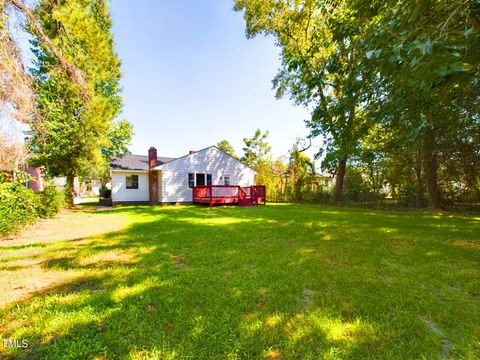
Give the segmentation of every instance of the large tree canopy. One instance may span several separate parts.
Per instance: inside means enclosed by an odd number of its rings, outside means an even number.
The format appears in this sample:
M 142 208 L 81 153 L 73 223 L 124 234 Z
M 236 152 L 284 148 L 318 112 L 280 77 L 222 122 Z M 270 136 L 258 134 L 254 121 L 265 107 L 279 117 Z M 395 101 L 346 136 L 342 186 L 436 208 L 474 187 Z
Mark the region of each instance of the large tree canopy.
M 66 58 L 60 46 L 54 44 L 43 28 L 39 18 L 26 3 L 20 0 L 5 0 L 0 3 L 0 114 L 2 119 L 13 119 L 26 124 L 39 120 L 35 108 L 35 91 L 31 78 L 27 72 L 20 51 L 20 45 L 15 41 L 24 26 L 19 20 L 24 18 L 31 31 L 36 37 L 38 43 L 47 48 L 59 64 L 61 69 L 70 80 L 80 86 L 83 96 L 87 95 L 86 85 L 81 71 Z M 14 25 L 12 19 L 18 19 Z
M 371 88 L 368 116 L 384 123 L 385 128 L 397 134 L 397 145 L 408 144 L 416 150 L 415 161 L 417 202 L 422 202 L 425 182 L 428 190 L 429 203 L 438 208 L 443 207 L 443 194 L 449 186 L 448 182 L 455 181 L 472 188 L 477 176 L 467 169 L 479 163 L 479 146 L 474 137 L 468 135 L 462 130 L 467 129 L 474 134 L 479 132 L 478 105 L 478 81 L 480 66 L 480 29 L 479 25 L 480 5 L 477 1 L 381 1 L 365 2 L 353 0 L 347 3 L 360 20 L 365 30 L 362 39 L 368 64 L 378 75 Z M 447 177 L 444 168 L 462 167 L 464 176 Z
M 55 46 L 61 49 L 67 61 L 73 63 L 81 72 L 85 81 L 85 88 L 73 81 L 69 75 L 60 69 L 64 67 L 51 52 L 49 47 L 36 40 L 36 66 L 32 71 L 35 77 L 36 89 L 38 97 L 37 106 L 42 121 L 32 125 L 32 136 L 29 142 L 29 147 L 32 154 L 31 164 L 44 166 L 50 176 L 67 176 L 69 187 L 73 189 L 73 180 L 76 175 L 97 168 L 103 167 L 105 162 L 104 155 L 113 152 L 122 147 L 123 140 L 129 142 L 131 135 L 131 127 L 123 127 L 125 135 L 119 144 L 118 137 L 111 137 L 115 119 L 122 106 L 119 83 L 121 74 L 120 63 L 114 50 L 114 44 L 111 32 L 111 21 L 106 0 L 82 0 L 60 1 L 42 0 L 34 12 L 40 20 L 42 28 Z
M 362 100 L 362 86 L 368 75 L 363 59 L 363 53 L 357 42 L 360 31 L 357 19 L 352 16 L 349 9 L 332 1 L 317 1 L 311 0 L 291 1 L 237 0 L 236 10 L 243 10 L 247 28 L 247 36 L 252 37 L 260 33 L 274 36 L 276 43 L 281 49 L 282 65 L 273 83 L 279 97 L 288 93 L 296 103 L 313 107 L 312 117 L 308 122 L 312 137 L 321 136 L 327 145 L 327 151 L 324 166 L 336 173 L 337 181 L 334 199 L 338 202 L 341 198 L 346 165 L 349 158 L 354 152 L 357 142 L 364 131 L 364 118 L 358 113 Z
M 418 203 L 424 203 L 424 191 L 427 191 L 429 205 L 439 208 L 444 206 L 443 195 L 455 181 L 462 190 L 467 186 L 478 189 L 478 177 L 474 169 L 479 162 L 480 151 L 477 136 L 479 132 L 478 100 L 480 45 L 480 3 L 476 1 L 404 1 L 398 0 L 365 2 L 360 0 L 236 0 L 236 10 L 244 11 L 248 38 L 263 34 L 273 36 L 276 44 L 281 50 L 281 67 L 273 82 L 278 96 L 289 95 L 295 102 L 312 108 L 312 117 L 306 122 L 311 131 L 311 138 L 321 136 L 326 144 L 323 167 L 336 174 L 335 202 L 341 199 L 347 166 L 362 166 L 375 192 L 385 187 L 385 179 L 390 179 L 389 188 L 395 191 L 395 166 L 403 159 L 403 170 L 415 169 L 415 190 Z M 458 168 L 455 178 L 446 178 L 456 172 L 445 170 Z M 400 150 L 407 146 L 411 150 L 409 154 Z M 398 156 L 396 161 L 386 161 Z

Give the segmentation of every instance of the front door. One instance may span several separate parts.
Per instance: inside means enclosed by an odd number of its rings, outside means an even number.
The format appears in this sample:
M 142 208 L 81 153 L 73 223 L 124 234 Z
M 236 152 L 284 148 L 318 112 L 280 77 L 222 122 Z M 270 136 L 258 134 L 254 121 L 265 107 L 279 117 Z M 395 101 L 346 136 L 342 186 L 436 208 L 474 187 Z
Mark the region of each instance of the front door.
M 196 186 L 205 186 L 205 174 L 201 174 L 197 173 L 196 176 Z

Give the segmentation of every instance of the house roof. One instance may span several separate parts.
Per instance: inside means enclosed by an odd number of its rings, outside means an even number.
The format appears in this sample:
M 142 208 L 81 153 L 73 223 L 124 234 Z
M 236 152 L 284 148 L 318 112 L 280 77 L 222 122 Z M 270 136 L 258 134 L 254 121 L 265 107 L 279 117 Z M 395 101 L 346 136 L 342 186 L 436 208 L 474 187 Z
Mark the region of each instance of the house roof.
M 323 172 L 317 172 L 316 171 L 315 176 L 325 178 L 333 178 L 334 176 L 334 175 L 329 173 Z
M 148 171 L 149 169 L 148 156 L 142 155 L 127 154 L 120 158 L 113 158 L 110 164 L 111 170 L 124 171 Z M 175 158 L 165 157 L 157 157 L 158 165 L 159 165 L 175 160 Z
M 215 148 L 218 151 L 228 156 L 233 159 L 237 162 L 244 166 L 253 170 L 251 167 L 243 163 L 243 162 L 220 149 L 217 146 L 213 145 L 191 153 L 185 155 L 178 158 L 172 159 L 169 161 L 174 161 L 187 157 L 195 155 L 197 153 L 207 150 L 211 148 Z M 157 166 L 153 169 L 156 170 L 160 170 L 162 169 L 161 165 L 163 165 L 163 164 L 159 162 Z M 254 172 L 256 173 L 255 169 Z

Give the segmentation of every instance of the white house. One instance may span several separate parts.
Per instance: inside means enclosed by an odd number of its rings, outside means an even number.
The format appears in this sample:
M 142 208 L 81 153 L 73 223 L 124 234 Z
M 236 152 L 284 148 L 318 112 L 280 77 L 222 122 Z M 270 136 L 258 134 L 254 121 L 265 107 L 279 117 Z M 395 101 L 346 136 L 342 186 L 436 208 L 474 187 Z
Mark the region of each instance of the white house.
M 123 158 L 114 158 L 111 163 L 111 178 L 112 200 L 113 204 L 144 203 L 156 204 L 161 203 L 192 203 L 192 190 L 193 186 L 214 185 L 236 185 L 244 187 L 254 185 L 254 179 L 255 171 L 235 158 L 222 151 L 215 146 L 210 147 L 197 151 L 192 151 L 183 157 L 177 158 L 157 157 L 157 150 L 153 147 L 149 148 L 148 156 L 126 154 Z

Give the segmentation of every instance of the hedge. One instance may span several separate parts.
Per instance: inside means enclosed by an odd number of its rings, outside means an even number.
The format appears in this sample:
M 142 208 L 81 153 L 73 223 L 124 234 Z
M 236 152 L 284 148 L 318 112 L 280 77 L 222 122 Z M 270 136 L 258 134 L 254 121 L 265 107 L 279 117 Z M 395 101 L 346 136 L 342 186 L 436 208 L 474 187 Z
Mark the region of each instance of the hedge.
M 65 203 L 63 192 L 59 191 L 53 186 L 47 186 L 43 192 L 36 193 L 16 181 L 11 183 L 0 183 L 0 236 L 3 236 L 15 234 L 25 226 L 34 222 L 40 217 L 52 217 L 62 209 Z

